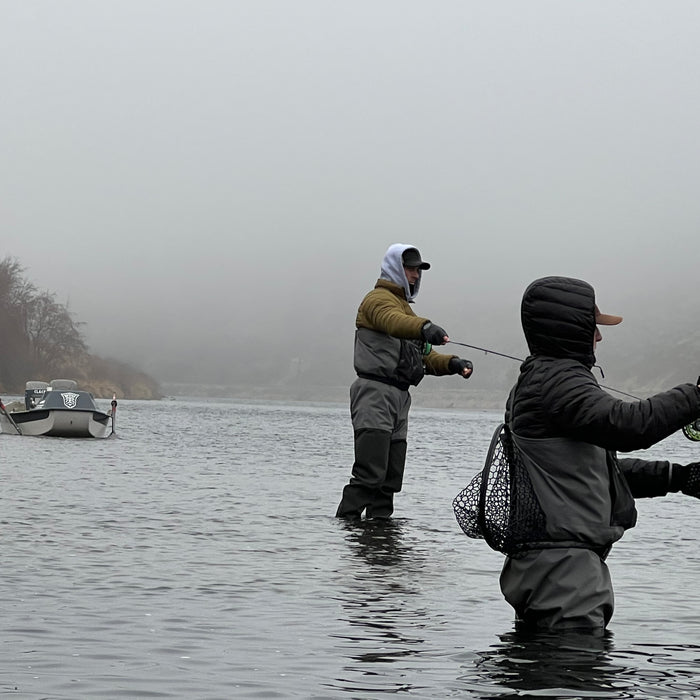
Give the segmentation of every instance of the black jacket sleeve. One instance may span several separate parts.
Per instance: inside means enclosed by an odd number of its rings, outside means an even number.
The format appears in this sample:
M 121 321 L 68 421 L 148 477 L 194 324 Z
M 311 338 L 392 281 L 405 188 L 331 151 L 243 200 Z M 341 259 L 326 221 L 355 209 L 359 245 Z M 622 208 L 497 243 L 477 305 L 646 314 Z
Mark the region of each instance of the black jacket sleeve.
M 634 498 L 644 498 L 664 496 L 669 492 L 671 464 L 667 461 L 650 461 L 634 458 L 622 458 L 617 461 Z
M 547 397 L 547 415 L 557 432 L 570 438 L 598 445 L 613 451 L 632 451 L 647 448 L 672 434 L 700 416 L 700 390 L 695 384 L 684 384 L 645 399 L 629 401 L 613 397 L 600 387 L 591 372 L 581 364 L 573 362 L 565 371 L 552 372 L 542 383 L 542 388 Z

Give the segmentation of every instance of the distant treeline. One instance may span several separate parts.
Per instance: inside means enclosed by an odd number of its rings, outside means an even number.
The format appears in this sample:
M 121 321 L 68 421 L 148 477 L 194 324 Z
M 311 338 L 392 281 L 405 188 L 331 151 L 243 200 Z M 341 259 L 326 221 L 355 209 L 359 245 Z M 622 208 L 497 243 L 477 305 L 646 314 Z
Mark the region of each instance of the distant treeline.
M 120 398 L 161 398 L 161 392 L 157 382 L 142 372 L 115 360 L 101 358 L 90 354 L 81 329 L 84 324 L 74 320 L 68 308 L 57 302 L 53 293 L 38 290 L 36 286 L 25 278 L 23 268 L 16 259 L 7 256 L 0 264 L 0 390 L 3 394 L 23 394 L 26 381 L 31 380 L 49 381 L 56 378 L 75 379 L 82 389 L 90 391 L 98 398 L 111 398 L 114 393 Z

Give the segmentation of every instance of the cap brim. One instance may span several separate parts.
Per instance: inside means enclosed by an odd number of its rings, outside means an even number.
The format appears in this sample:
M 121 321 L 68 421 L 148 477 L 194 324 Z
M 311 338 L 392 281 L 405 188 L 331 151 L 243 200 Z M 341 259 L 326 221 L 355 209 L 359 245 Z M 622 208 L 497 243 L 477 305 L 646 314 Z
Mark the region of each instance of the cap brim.
M 622 322 L 623 318 L 620 316 L 605 314 L 600 312 L 597 306 L 595 308 L 595 319 L 597 325 L 605 325 L 609 326 L 613 325 L 617 325 Z
M 430 269 L 431 265 L 429 263 L 425 262 L 421 262 L 421 264 L 417 267 L 422 270 L 426 270 Z

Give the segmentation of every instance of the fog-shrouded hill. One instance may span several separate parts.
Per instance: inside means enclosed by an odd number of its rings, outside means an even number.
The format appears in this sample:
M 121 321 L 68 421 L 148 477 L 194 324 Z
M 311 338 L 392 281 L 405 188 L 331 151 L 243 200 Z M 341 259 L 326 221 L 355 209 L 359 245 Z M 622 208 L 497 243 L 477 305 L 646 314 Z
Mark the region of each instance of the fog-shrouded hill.
M 317 327 L 327 329 L 311 341 L 290 333 L 266 339 L 262 333 L 247 342 L 243 333 L 234 341 L 217 344 L 214 333 L 206 343 L 178 344 L 170 352 L 147 363 L 149 370 L 162 381 L 166 393 L 206 392 L 253 398 L 347 401 L 349 387 L 353 380 L 352 354 L 354 319 L 353 314 L 341 328 L 333 328 L 330 319 L 317 319 Z M 614 395 L 625 398 L 627 393 L 641 398 L 685 382 L 695 382 L 700 374 L 700 326 L 691 319 L 700 319 L 700 306 L 689 301 L 684 307 L 682 321 L 674 314 L 666 313 L 662 302 L 657 310 L 651 303 L 636 308 L 632 303 L 621 303 L 608 310 L 625 316 L 623 323 L 615 327 L 602 328 L 603 338 L 596 351 L 597 365 L 593 370 L 596 379 Z M 446 326 L 455 342 L 435 350 L 471 359 L 475 367 L 473 376 L 467 380 L 451 377 L 427 377 L 412 392 L 416 405 L 464 408 L 501 408 L 518 374 L 519 362 L 513 358 L 525 358 L 528 352 L 519 324 L 518 310 L 505 313 L 491 312 L 461 329 L 455 317 L 451 325 L 461 334 L 453 333 L 446 321 Z
M 81 321 L 77 320 L 67 306 L 58 302 L 54 293 L 40 290 L 24 276 L 24 270 L 18 260 L 8 257 L 0 261 L 0 336 L 3 340 L 0 355 L 0 390 L 4 394 L 22 394 L 27 381 L 35 380 L 48 381 L 60 378 L 74 379 L 82 389 L 92 392 L 98 399 L 111 397 L 152 399 L 161 397 L 161 391 L 156 380 L 125 362 L 98 356 L 90 352 L 84 337 Z

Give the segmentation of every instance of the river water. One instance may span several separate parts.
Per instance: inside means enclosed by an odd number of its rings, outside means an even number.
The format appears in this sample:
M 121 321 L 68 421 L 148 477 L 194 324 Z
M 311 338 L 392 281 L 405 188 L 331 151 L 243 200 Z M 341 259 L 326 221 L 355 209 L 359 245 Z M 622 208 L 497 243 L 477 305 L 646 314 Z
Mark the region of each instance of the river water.
M 208 699 L 247 698 L 377 698 L 394 695 L 412 698 L 700 698 L 700 501 L 679 495 L 639 502 L 639 524 L 617 544 L 609 558 L 618 605 L 607 637 L 527 638 L 514 633 L 512 614 L 497 588 L 502 556 L 460 533 L 450 502 L 482 464 L 490 436 L 500 417 L 496 412 L 413 409 L 404 493 L 397 497 L 395 519 L 389 525 L 349 525 L 332 517 L 352 464 L 352 436 L 347 406 L 193 400 L 119 401 L 115 437 L 101 441 L 0 435 L 0 556 L 0 696 L 27 699 L 167 698 Z M 649 451 L 649 455 L 687 461 L 700 458 L 700 445 L 678 435 Z

